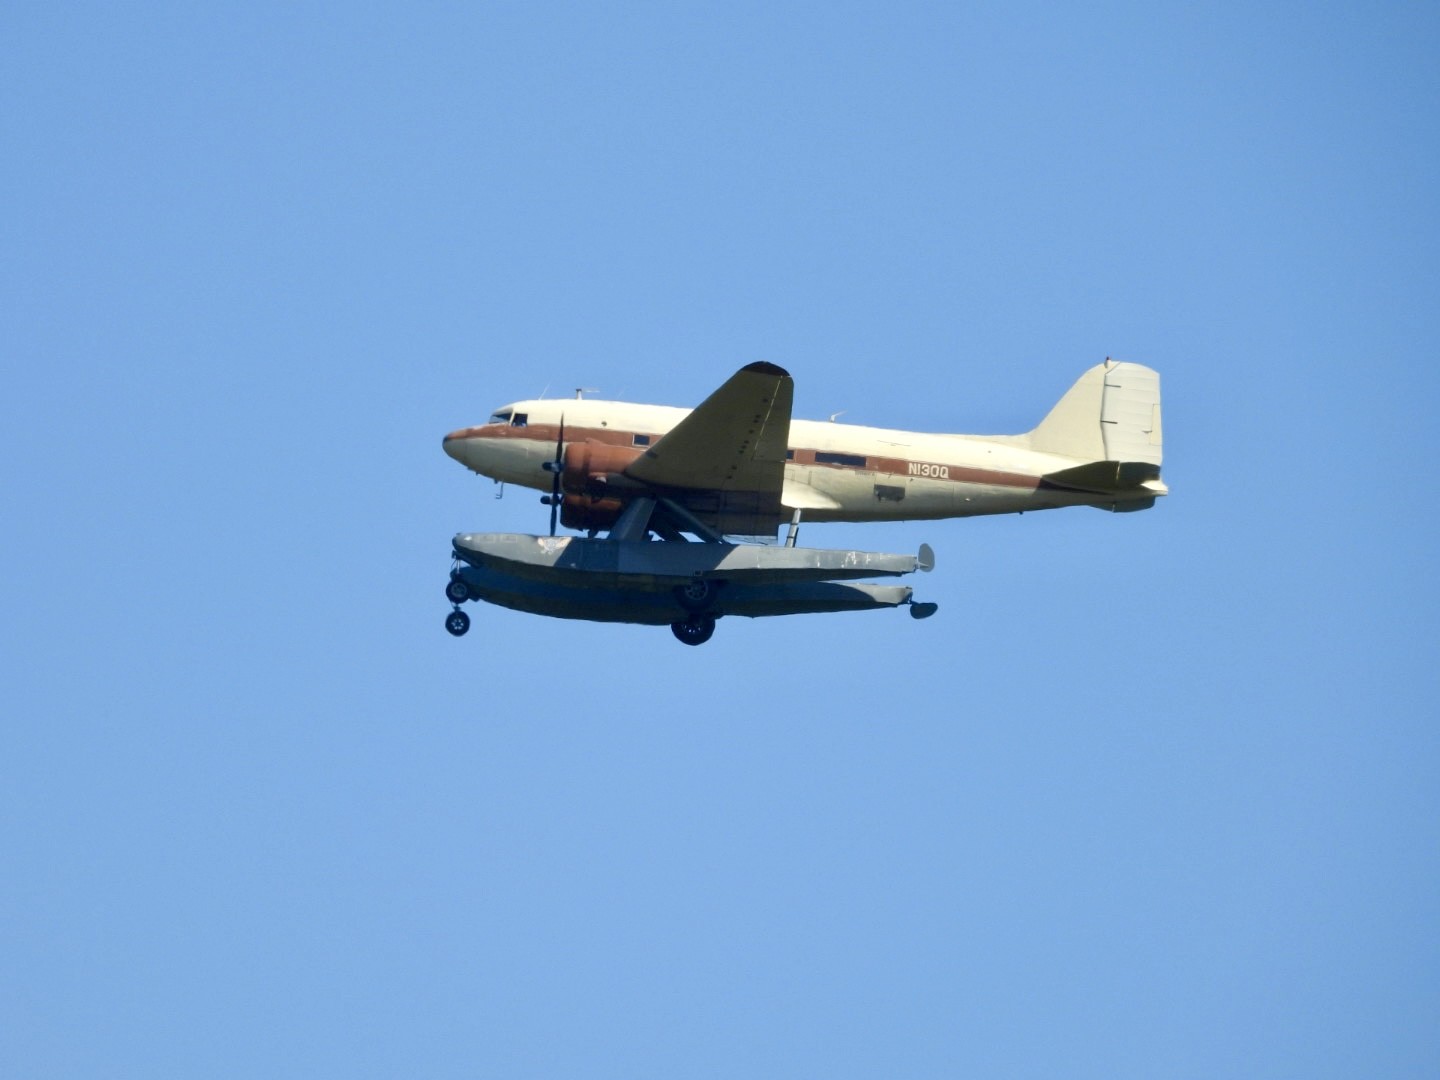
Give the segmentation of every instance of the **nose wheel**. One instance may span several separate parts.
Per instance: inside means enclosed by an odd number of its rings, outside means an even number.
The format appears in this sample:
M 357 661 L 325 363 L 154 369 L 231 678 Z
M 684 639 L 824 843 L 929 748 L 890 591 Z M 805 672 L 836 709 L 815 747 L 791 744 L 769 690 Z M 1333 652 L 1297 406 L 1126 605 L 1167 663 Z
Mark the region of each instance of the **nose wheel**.
M 678 621 L 671 624 L 672 632 L 677 639 L 686 645 L 695 646 L 701 645 L 710 639 L 715 629 L 715 619 L 708 616 L 696 615 L 684 621 Z

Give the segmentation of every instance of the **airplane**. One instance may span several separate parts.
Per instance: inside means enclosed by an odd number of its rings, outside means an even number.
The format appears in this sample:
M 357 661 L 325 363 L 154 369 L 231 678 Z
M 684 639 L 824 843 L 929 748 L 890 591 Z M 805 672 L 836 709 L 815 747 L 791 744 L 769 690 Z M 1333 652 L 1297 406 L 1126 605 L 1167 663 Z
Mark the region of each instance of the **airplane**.
M 590 398 L 521 400 L 496 409 L 484 424 L 452 431 L 442 442 L 448 456 L 494 481 L 538 489 L 550 511 L 550 535 L 461 533 L 454 538 L 447 631 L 461 637 L 471 624 L 459 605 L 472 598 L 555 617 L 666 624 L 684 644 L 703 644 L 724 614 L 757 616 L 907 606 L 916 619 L 933 615 L 937 605 L 916 602 L 907 587 L 856 584 L 857 579 L 930 571 L 935 557 L 926 544 L 915 557 L 796 547 L 800 523 L 942 519 L 1087 505 L 1121 513 L 1147 509 L 1169 490 L 1161 479 L 1162 443 L 1159 375 L 1147 366 L 1108 360 L 1085 371 L 1032 431 L 1013 435 L 932 434 L 791 418 L 794 379 L 782 367 L 762 361 L 741 368 L 693 410 Z M 586 536 L 556 536 L 557 522 Z M 778 530 L 789 523 L 783 547 L 775 544 Z

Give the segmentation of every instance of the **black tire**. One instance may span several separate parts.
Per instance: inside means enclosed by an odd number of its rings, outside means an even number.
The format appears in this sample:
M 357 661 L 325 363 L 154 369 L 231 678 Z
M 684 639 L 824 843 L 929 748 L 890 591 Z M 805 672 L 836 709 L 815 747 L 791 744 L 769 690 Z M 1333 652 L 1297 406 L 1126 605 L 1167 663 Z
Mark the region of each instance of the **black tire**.
M 708 579 L 697 578 L 674 588 L 674 594 L 678 603 L 688 612 L 697 613 L 707 610 L 714 602 L 718 589 L 716 583 Z
M 445 592 L 447 599 L 456 604 L 464 603 L 471 598 L 468 586 L 462 578 L 454 577 L 447 584 Z
M 470 627 L 470 617 L 464 612 L 457 608 L 447 616 L 445 622 L 445 628 L 452 636 L 459 637 L 467 633 Z
M 686 645 L 695 646 L 703 644 L 709 640 L 715 631 L 715 619 L 702 616 L 695 616 L 685 621 L 678 621 L 671 624 L 672 632 L 677 639 Z

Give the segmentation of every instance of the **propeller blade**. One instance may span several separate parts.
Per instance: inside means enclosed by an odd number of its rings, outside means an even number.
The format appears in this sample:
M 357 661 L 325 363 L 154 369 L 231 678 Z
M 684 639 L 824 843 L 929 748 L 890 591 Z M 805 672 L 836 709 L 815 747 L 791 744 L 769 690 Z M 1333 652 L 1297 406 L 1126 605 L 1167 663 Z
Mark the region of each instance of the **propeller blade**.
M 556 536 L 557 521 L 561 499 L 561 484 L 564 456 L 564 414 L 562 413 L 560 419 L 554 463 L 551 471 L 552 477 L 552 490 L 550 504 L 550 536 Z

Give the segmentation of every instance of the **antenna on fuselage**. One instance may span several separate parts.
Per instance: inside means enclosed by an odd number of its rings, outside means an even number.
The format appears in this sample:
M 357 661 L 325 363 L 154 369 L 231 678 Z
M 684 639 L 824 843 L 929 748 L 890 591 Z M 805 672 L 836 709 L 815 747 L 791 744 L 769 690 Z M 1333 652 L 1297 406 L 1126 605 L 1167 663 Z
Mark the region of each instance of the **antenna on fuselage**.
M 588 392 L 591 393 L 599 392 L 597 388 L 582 388 L 575 388 L 575 396 L 576 400 L 583 400 L 583 394 Z
M 843 415 L 849 410 L 841 410 L 841 411 L 830 414 L 829 418 L 829 422 L 833 423 L 837 421 L 838 417 Z

